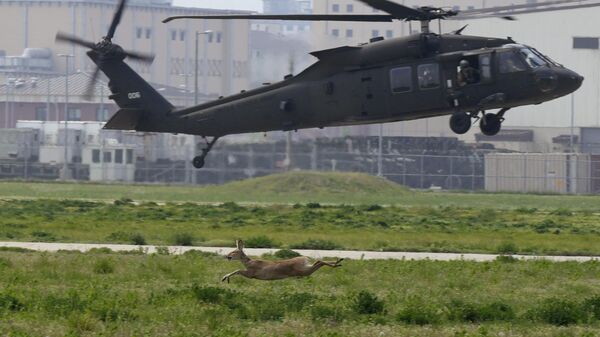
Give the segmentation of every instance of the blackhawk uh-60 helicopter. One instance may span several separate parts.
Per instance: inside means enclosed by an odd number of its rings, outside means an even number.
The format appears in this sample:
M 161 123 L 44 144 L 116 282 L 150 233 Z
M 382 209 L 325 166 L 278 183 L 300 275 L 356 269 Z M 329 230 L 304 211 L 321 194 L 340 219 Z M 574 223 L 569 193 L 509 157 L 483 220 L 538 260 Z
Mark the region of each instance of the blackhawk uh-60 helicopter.
M 572 93 L 582 85 L 583 77 L 555 62 L 532 47 L 517 43 L 511 39 L 469 36 L 461 35 L 463 29 L 447 34 L 436 34 L 429 29 L 430 21 L 446 19 L 462 20 L 495 17 L 512 20 L 514 15 L 536 12 L 600 6 L 585 0 L 562 0 L 509 6 L 458 11 L 427 7 L 411 8 L 386 0 L 357 0 L 388 14 L 356 15 L 234 15 L 169 17 L 164 22 L 179 19 L 272 19 L 277 20 L 390 22 L 396 20 L 421 22 L 421 33 L 386 40 L 378 37 L 360 46 L 346 46 L 310 53 L 319 60 L 297 75 L 286 77 L 283 81 L 191 107 L 177 109 L 155 90 L 124 62 L 125 57 L 151 62 L 154 57 L 141 53 L 125 51 L 111 41 L 125 8 L 126 0 L 121 0 L 106 36 L 98 43 L 88 42 L 74 36 L 58 33 L 57 40 L 81 45 L 91 49 L 86 53 L 97 66 L 94 76 L 101 70 L 109 79 L 110 98 L 121 108 L 105 125 L 105 129 L 115 129 L 187 134 L 203 136 L 207 145 L 193 160 L 193 166 L 203 168 L 206 156 L 219 138 L 231 134 L 392 122 L 446 115 L 450 115 L 450 128 L 459 135 L 469 131 L 473 120 L 478 120 L 483 135 L 494 135 L 499 132 L 505 113 L 511 108 L 545 102 Z M 485 112 L 499 108 L 497 113 Z

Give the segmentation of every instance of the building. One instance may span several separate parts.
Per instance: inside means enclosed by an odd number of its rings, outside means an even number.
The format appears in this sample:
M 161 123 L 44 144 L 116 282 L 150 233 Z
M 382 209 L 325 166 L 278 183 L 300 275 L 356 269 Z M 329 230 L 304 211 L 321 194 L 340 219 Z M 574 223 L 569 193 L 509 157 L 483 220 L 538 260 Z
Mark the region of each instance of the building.
M 267 20 L 253 20 L 251 24 L 251 29 L 255 31 L 262 31 L 278 35 L 292 36 L 297 35 L 308 37 L 311 26 L 311 22 L 301 21 L 289 21 Z M 308 14 L 312 13 L 312 6 L 310 0 L 263 0 L 263 14 Z
M 129 2 L 115 36 L 114 41 L 126 49 L 156 54 L 154 63 L 150 65 L 133 62 L 127 62 L 148 81 L 193 91 L 194 84 L 195 46 L 196 33 L 211 29 L 212 33 L 199 36 L 200 92 L 218 95 L 224 95 L 248 88 L 248 21 L 192 20 L 176 20 L 164 25 L 161 20 L 169 16 L 180 15 L 199 15 L 248 12 L 186 8 L 173 6 L 170 0 L 135 0 Z M 117 0 L 43 0 L 39 1 L 19 0 L 0 0 L 0 39 L 2 43 L 0 57 L 0 72 L 9 72 L 5 77 L 23 77 L 25 72 L 46 73 L 65 73 L 65 60 L 56 54 L 63 53 L 75 55 L 69 66 L 69 72 L 81 71 L 91 72 L 95 67 L 85 54 L 87 50 L 78 46 L 55 43 L 55 34 L 60 31 L 91 41 L 99 41 L 106 33 L 117 4 Z M 28 60 L 36 59 L 45 61 L 43 69 L 30 66 Z M 14 65 L 7 70 L 2 67 L 7 64 Z M 39 53 L 31 56 L 31 48 Z M 6 82 L 0 78 L 0 83 Z

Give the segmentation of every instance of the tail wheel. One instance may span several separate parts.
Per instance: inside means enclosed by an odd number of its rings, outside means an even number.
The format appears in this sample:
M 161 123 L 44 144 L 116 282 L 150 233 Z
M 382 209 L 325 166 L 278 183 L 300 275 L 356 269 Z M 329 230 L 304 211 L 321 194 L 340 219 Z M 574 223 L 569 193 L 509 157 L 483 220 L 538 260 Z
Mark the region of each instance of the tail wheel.
M 204 157 L 202 156 L 196 156 L 195 158 L 194 156 L 192 163 L 195 168 L 199 169 L 203 167 L 205 163 Z
M 496 114 L 488 113 L 483 115 L 480 122 L 480 128 L 482 133 L 487 136 L 492 136 L 496 135 L 500 131 L 502 122 L 502 118 Z
M 464 112 L 455 112 L 450 118 L 450 126 L 451 130 L 457 134 L 464 134 L 470 130 L 472 124 L 470 115 Z

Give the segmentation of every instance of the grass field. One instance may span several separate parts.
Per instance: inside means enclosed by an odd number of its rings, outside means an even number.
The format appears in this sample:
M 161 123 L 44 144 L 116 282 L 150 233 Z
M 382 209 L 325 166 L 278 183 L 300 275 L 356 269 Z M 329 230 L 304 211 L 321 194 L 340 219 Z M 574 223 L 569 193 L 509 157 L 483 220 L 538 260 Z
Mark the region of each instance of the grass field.
M 454 206 L 504 209 L 511 208 L 526 208 L 549 209 L 564 208 L 600 212 L 600 196 L 581 196 L 479 193 L 433 192 L 410 191 L 394 183 L 363 174 L 294 172 L 230 183 L 220 186 L 183 186 L 135 185 L 76 183 L 60 183 L 0 182 L 0 198 L 42 198 L 65 199 L 112 200 L 123 198 L 129 198 L 137 201 L 172 202 L 224 202 L 228 201 L 254 203 L 304 203 L 313 202 L 337 204 L 375 204 L 413 206 Z
M 553 263 L 541 261 L 522 262 L 505 259 L 494 262 L 479 263 L 462 261 L 446 262 L 418 261 L 345 261 L 342 268 L 321 270 L 309 278 L 266 282 L 233 277 L 230 284 L 220 284 L 221 275 L 241 267 L 239 263 L 206 254 L 190 253 L 180 256 L 94 253 L 60 253 L 50 254 L 7 251 L 0 251 L 0 336 L 274 336 L 421 336 L 425 337 L 448 336 L 566 336 L 591 337 L 600 335 L 600 263 Z
M 75 200 L 18 200 L 0 200 L 0 241 L 26 241 L 182 245 L 231 246 L 237 238 L 245 239 L 248 247 L 266 248 L 270 247 L 399 251 L 468 252 L 564 255 L 600 255 L 600 233 L 599 216 L 592 212 L 574 211 L 563 208 L 542 211 L 532 208 L 523 208 L 500 210 L 486 208 L 430 207 L 382 207 L 376 204 L 359 206 L 323 206 L 317 203 L 288 205 L 241 206 L 231 202 L 218 205 L 201 205 L 190 203 L 160 205 L 152 202 L 134 203 L 123 198 L 112 203 Z

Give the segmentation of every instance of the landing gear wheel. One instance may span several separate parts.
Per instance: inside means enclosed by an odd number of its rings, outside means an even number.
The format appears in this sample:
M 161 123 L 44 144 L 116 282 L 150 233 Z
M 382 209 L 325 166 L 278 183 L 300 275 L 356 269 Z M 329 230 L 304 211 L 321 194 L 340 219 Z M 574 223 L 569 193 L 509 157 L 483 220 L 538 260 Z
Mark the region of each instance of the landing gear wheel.
M 503 118 L 493 113 L 488 113 L 483 115 L 480 122 L 480 128 L 482 133 L 487 136 L 494 136 L 500 131 Z
M 457 134 L 464 134 L 469 131 L 472 124 L 470 115 L 464 112 L 455 112 L 450 118 L 450 127 L 453 132 Z
M 195 158 L 194 156 L 192 163 L 195 168 L 199 169 L 203 167 L 205 163 L 204 157 L 202 156 L 196 156 Z

